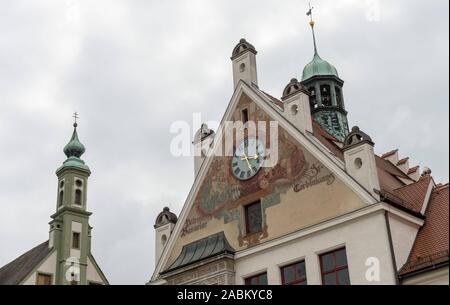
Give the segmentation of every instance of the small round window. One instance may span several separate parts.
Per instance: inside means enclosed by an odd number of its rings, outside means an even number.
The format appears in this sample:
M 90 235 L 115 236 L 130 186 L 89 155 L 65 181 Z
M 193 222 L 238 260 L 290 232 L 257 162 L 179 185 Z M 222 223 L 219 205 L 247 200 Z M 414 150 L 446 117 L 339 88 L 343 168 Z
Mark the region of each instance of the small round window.
M 361 169 L 363 165 L 363 162 L 361 158 L 357 158 L 355 161 L 355 166 L 357 169 Z
M 76 180 L 76 186 L 78 187 L 82 187 L 83 183 L 81 180 Z
M 240 66 L 240 71 L 241 73 L 245 72 L 246 68 L 245 62 L 244 64 L 243 62 Z

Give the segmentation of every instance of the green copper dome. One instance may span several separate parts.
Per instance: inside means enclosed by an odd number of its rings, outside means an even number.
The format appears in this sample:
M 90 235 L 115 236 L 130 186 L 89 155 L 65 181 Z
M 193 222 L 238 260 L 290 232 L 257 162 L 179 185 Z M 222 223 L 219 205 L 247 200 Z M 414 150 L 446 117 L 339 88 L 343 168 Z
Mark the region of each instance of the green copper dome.
M 72 137 L 70 141 L 64 148 L 64 152 L 68 159 L 64 162 L 62 167 L 57 172 L 65 168 L 76 168 L 81 169 L 86 171 L 90 171 L 89 168 L 81 158 L 81 157 L 86 151 L 85 147 L 79 140 L 77 132 L 77 125 L 75 122 L 74 127 L 74 131 Z
M 339 77 L 337 69 L 331 64 L 328 62 L 324 60 L 316 53 L 313 59 L 310 63 L 306 65 L 303 71 L 302 81 L 305 81 L 313 77 L 318 76 L 332 76 Z
M 64 152 L 67 157 L 68 158 L 73 157 L 80 158 L 85 152 L 85 147 L 79 140 L 76 128 L 77 128 L 77 124 L 74 124 L 74 131 L 71 139 L 69 143 L 65 146 L 64 151 Z

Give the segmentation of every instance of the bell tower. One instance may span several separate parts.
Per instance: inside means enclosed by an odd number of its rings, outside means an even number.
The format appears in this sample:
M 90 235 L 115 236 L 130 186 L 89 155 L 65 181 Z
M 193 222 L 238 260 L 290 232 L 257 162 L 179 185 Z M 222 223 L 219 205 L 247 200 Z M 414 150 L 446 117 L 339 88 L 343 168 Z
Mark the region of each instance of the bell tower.
M 302 77 L 302 85 L 307 88 L 310 93 L 310 102 L 311 114 L 314 120 L 320 124 L 324 129 L 338 140 L 343 142 L 345 138 L 349 133 L 349 129 L 343 94 L 344 81 L 339 76 L 337 69 L 331 64 L 320 57 L 318 51 L 315 33 L 315 23 L 312 17 L 312 7 L 311 7 L 307 14 L 310 18 L 310 25 L 312 30 L 314 49 L 314 56 L 312 61 L 305 66 Z
M 92 229 L 89 224 L 89 217 L 91 213 L 87 211 L 87 189 L 88 179 L 91 173 L 90 169 L 81 158 L 85 151 L 85 147 L 79 140 L 77 130 L 78 124 L 76 123 L 77 115 L 75 115 L 74 131 L 69 143 L 65 146 L 64 151 L 67 158 L 63 165 L 55 172 L 58 178 L 57 189 L 57 194 L 56 213 L 51 216 L 49 246 L 56 249 L 57 253 L 57 263 L 55 279 L 55 284 L 60 285 L 87 285 L 86 275 L 88 262 L 88 256 L 90 252 L 90 238 Z

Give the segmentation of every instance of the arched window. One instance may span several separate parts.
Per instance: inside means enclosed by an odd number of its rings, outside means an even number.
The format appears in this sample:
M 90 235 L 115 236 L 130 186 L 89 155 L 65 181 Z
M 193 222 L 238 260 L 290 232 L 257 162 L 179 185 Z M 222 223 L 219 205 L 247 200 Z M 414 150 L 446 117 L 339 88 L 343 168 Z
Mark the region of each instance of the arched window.
M 82 191 L 78 189 L 75 192 L 75 204 L 81 206 L 82 204 Z
M 58 201 L 58 207 L 61 207 L 63 205 L 63 201 L 64 193 L 63 191 L 60 191 Z
M 341 108 L 343 108 L 342 97 L 342 92 L 340 88 L 339 87 L 335 87 L 336 97 L 337 106 Z
M 316 96 L 315 87 L 310 87 L 309 89 L 310 95 L 309 101 L 310 99 L 310 105 L 311 109 L 313 109 L 317 108 Z
M 332 106 L 331 89 L 332 88 L 328 85 L 322 85 L 320 88 L 321 92 L 322 104 L 323 106 L 328 107 Z

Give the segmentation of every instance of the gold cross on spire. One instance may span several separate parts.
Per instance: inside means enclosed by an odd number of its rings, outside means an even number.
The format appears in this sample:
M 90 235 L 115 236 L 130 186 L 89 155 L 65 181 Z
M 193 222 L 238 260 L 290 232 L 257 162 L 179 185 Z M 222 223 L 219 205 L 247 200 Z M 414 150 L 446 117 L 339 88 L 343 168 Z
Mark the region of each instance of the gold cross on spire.
M 74 112 L 73 119 L 74 117 L 74 127 L 77 127 L 78 124 L 77 123 L 78 118 L 79 120 L 79 116 L 77 112 Z

